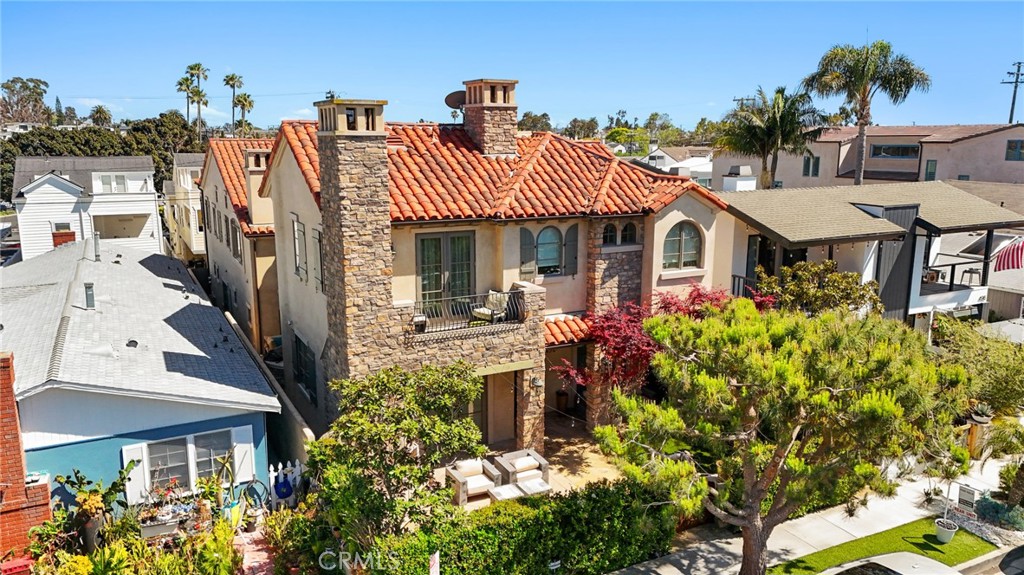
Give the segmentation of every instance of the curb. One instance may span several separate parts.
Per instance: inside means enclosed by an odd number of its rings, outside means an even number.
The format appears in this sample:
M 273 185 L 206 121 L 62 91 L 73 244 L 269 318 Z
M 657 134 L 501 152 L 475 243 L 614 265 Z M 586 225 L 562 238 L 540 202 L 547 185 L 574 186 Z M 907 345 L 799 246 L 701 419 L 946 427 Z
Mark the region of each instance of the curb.
M 965 575 L 975 575 L 982 573 L 999 564 L 1005 556 L 1016 548 L 1010 547 L 1004 547 L 995 550 L 987 554 L 955 566 L 953 568 Z

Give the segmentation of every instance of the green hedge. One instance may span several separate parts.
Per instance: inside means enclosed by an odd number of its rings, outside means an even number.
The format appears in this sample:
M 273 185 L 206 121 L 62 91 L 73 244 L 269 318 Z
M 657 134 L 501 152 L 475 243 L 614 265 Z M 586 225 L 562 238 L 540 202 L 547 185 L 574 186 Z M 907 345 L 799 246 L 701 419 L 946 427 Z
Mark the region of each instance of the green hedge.
M 478 511 L 454 519 L 432 529 L 380 541 L 375 553 L 392 558 L 382 568 L 372 572 L 384 575 L 419 575 L 427 571 L 429 554 L 440 550 L 442 574 L 504 575 L 550 575 L 549 561 L 561 560 L 561 571 L 582 574 L 602 574 L 664 554 L 667 550 L 674 534 L 675 510 L 649 489 L 633 482 L 622 481 L 617 483 L 601 482 L 592 484 L 580 491 L 497 503 Z

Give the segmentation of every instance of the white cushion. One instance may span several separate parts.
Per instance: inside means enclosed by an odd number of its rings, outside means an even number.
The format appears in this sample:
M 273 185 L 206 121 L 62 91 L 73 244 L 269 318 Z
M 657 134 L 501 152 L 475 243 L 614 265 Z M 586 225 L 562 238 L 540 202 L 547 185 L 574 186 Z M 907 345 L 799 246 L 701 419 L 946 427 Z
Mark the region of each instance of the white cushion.
M 487 300 L 486 298 L 485 307 L 497 313 L 502 313 L 505 309 L 509 298 L 509 294 L 492 290 L 489 290 Z
M 483 464 L 480 458 L 474 459 L 464 460 L 456 462 L 455 467 L 459 473 L 466 477 L 479 476 L 483 476 Z
M 536 479 L 543 479 L 543 474 L 539 469 L 527 470 L 529 471 L 518 472 L 516 476 L 517 478 L 517 483 L 519 483 Z
M 516 459 L 511 462 L 514 469 L 519 472 L 528 470 L 537 469 L 540 467 L 540 462 L 528 455 Z
M 478 474 L 467 478 L 467 495 L 472 496 L 487 492 L 487 491 L 495 486 L 494 482 L 484 475 Z

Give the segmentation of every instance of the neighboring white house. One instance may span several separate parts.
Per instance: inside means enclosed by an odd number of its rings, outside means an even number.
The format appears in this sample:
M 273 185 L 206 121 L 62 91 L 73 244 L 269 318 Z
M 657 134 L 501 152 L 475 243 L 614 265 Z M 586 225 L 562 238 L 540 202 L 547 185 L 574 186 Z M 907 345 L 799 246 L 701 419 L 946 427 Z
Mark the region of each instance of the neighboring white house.
M 680 146 L 658 147 L 655 143 L 648 155 L 637 160 L 666 173 L 676 175 L 688 176 L 702 186 L 710 189 L 713 169 L 712 152 L 711 147 L 697 146 Z
M 21 259 L 26 260 L 47 252 L 64 243 L 86 239 L 98 232 L 100 240 L 153 253 L 163 253 L 162 226 L 158 213 L 158 198 L 154 184 L 153 159 L 149 156 L 114 156 L 110 157 L 20 157 L 16 158 L 13 191 L 21 242 Z
M 179 153 L 174 155 L 173 180 L 164 183 L 164 201 L 165 209 L 164 216 L 169 232 L 169 240 L 174 257 L 186 262 L 201 261 L 205 259 L 204 215 L 202 211 L 202 196 L 199 183 L 205 155 L 201 153 Z

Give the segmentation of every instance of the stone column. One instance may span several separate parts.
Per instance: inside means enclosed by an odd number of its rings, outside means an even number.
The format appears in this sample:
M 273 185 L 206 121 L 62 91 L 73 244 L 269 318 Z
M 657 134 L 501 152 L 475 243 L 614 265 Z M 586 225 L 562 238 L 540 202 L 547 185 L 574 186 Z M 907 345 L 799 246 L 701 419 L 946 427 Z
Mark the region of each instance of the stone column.
M 587 387 L 585 396 L 586 402 L 586 423 L 588 431 L 592 431 L 597 426 L 610 424 L 611 420 L 611 385 L 599 377 L 600 357 L 600 351 L 592 344 L 588 344 L 586 355 L 586 370 L 593 376 L 590 383 Z
M 520 386 L 516 393 L 516 441 L 517 449 L 532 448 L 540 453 L 544 453 L 545 419 L 544 410 L 545 388 L 545 350 L 543 321 L 546 304 L 546 290 L 538 286 L 525 282 L 515 282 L 514 289 L 522 292 L 524 303 L 524 320 L 522 328 L 535 345 L 530 346 L 534 367 L 520 371 Z M 535 377 L 542 384 L 536 387 L 533 382 Z

